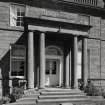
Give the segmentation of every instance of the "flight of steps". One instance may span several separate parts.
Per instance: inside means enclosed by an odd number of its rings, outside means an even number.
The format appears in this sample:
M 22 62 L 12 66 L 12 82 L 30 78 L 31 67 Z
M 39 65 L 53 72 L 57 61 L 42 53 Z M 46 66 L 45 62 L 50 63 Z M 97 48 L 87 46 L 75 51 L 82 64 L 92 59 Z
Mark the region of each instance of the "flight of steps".
M 53 105 L 57 104 L 55 105 L 60 105 L 61 103 L 61 105 L 65 103 L 76 103 L 80 102 L 85 103 L 90 103 L 90 101 L 88 97 L 87 97 L 85 93 L 81 92 L 80 90 L 72 89 L 57 89 L 53 90 L 47 90 L 41 91 L 37 101 L 38 105 L 42 105 L 43 102 L 43 105 L 51 104 L 49 105 L 53 104 L 51 105 L 55 104 Z
M 22 98 L 18 100 L 14 103 L 8 104 L 6 105 L 101 105 L 100 102 L 102 103 L 105 103 L 105 100 L 101 99 L 103 98 L 99 96 L 97 97 L 92 97 L 92 98 L 88 96 L 86 96 L 86 94 L 79 90 L 71 89 L 41 89 L 36 91 L 34 88 L 33 90 L 29 90 L 25 92 L 25 94 Z M 98 102 L 100 104 L 95 104 Z M 105 104 L 101 104 L 103 105 Z

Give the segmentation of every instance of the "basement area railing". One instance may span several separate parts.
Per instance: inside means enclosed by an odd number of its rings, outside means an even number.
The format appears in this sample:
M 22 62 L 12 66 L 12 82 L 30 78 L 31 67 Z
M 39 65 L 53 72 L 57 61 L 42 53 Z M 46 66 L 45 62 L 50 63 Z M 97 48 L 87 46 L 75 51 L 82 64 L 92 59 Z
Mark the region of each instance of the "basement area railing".
M 97 0 L 70 0 L 73 2 L 81 4 L 89 5 L 93 6 L 97 6 Z
M 62 1 L 67 2 L 76 3 L 84 5 L 94 6 L 97 7 L 98 5 L 97 0 L 59 0 Z

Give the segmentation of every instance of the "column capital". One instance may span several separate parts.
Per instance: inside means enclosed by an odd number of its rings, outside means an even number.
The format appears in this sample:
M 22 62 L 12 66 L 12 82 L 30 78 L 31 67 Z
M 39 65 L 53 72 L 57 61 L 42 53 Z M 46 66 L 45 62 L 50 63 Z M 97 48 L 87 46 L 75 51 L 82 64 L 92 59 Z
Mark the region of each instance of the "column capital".
M 45 35 L 47 33 L 45 32 L 41 32 L 40 30 L 40 35 Z
M 85 36 L 82 35 L 77 36 L 81 38 L 81 39 L 84 38 L 89 38 L 89 35 L 83 35 Z
M 29 30 L 26 32 L 31 33 L 29 32 L 37 33 L 41 33 L 37 30 Z
M 44 31 L 39 31 L 38 30 L 39 34 L 46 35 L 46 32 Z
M 72 35 L 75 37 L 80 37 L 77 35 Z
M 27 30 L 28 34 L 30 32 L 35 32 L 32 30 Z

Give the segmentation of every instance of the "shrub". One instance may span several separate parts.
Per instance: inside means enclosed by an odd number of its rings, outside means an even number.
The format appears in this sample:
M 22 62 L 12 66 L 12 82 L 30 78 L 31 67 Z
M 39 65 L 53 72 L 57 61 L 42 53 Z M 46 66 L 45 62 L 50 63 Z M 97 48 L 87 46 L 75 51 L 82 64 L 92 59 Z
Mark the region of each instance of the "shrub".
M 101 94 L 99 90 L 99 89 L 96 88 L 93 84 L 94 83 L 91 83 L 90 79 L 87 84 L 84 88 L 84 92 L 88 94 L 86 95 L 93 96 L 99 96 Z
M 102 95 L 105 99 L 105 92 L 103 92 Z
M 104 99 L 105 97 L 105 90 L 103 88 L 102 90 L 102 95 Z
M 0 100 L 0 105 L 9 103 L 16 102 L 16 100 L 22 97 L 24 92 L 24 89 L 23 88 L 15 87 L 14 86 L 13 91 L 10 95 L 3 96 Z
M 0 105 L 10 103 L 11 98 L 10 100 L 9 95 L 6 95 L 5 97 L 4 95 L 0 101 Z
M 24 93 L 24 89 L 23 88 L 15 87 L 14 86 L 12 94 L 10 95 L 13 99 L 14 96 L 15 100 L 21 98 L 22 97 Z
M 78 81 L 78 87 L 80 90 L 84 90 L 84 83 L 80 78 Z

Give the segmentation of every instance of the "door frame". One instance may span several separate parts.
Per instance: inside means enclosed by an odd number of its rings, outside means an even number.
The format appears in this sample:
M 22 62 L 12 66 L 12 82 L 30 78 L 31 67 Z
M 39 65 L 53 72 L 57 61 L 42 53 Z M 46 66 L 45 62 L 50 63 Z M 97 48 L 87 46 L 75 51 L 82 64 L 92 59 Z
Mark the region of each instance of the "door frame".
M 59 67 L 60 65 L 59 70 L 59 81 L 58 79 L 59 83 L 58 82 L 59 86 L 62 86 L 63 80 L 63 56 L 53 55 L 46 55 L 46 61 L 48 59 L 59 60 L 60 62 Z

